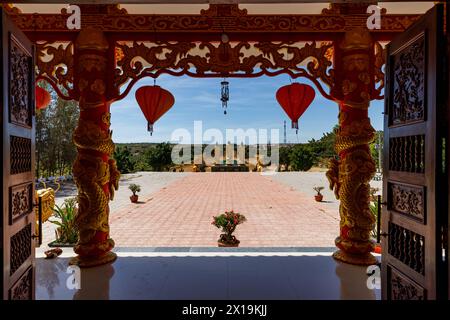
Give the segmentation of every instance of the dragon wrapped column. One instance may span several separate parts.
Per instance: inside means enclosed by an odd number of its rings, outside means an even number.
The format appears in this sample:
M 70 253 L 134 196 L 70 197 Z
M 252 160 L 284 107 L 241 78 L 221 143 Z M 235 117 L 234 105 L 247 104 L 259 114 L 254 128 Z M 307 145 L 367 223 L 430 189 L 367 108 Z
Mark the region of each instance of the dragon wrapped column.
M 114 242 L 109 236 L 109 201 L 113 199 L 115 189 L 117 191 L 120 174 L 114 161 L 111 157 L 114 151 L 114 144 L 111 137 L 112 133 L 110 129 L 110 103 L 107 99 L 106 91 L 109 45 L 101 31 L 90 29 L 80 30 L 75 46 L 75 84 L 79 94 L 80 119 L 73 135 L 73 142 L 77 148 L 78 154 L 73 166 L 73 175 L 78 191 L 78 210 L 74 220 L 80 238 L 73 250 L 79 255 L 69 262 L 82 267 L 89 267 L 104 264 L 116 260 L 116 255 L 111 251 L 114 246 Z
M 373 65 L 374 53 L 374 44 L 367 30 L 362 28 L 347 32 L 340 43 L 335 45 L 335 85 L 332 91 L 333 96 L 339 101 L 339 126 L 336 130 L 335 150 L 338 155 L 338 159 L 332 159 L 327 174 L 330 184 L 330 188 L 334 190 L 336 198 L 340 200 L 340 232 L 335 241 L 338 250 L 332 255 L 336 259 L 350 264 L 371 265 L 376 263 L 376 259 L 371 253 L 374 248 L 374 243 L 370 236 L 375 224 L 375 217 L 369 208 L 370 200 L 370 182 L 376 171 L 375 163 L 372 158 L 369 146 L 375 136 L 375 131 L 370 122 L 368 115 L 368 110 L 374 87 L 374 69 Z

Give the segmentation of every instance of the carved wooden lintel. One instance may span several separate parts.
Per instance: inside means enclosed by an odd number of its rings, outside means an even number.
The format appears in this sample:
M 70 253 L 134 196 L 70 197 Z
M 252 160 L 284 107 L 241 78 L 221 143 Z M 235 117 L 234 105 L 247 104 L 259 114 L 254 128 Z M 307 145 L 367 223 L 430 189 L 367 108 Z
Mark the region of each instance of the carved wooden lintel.
M 210 4 L 209 9 L 203 10 L 198 14 L 129 14 L 123 9 L 116 5 L 82 5 L 82 27 L 94 26 L 102 31 L 126 34 L 130 32 L 187 33 L 200 33 L 204 34 L 228 32 L 249 33 L 319 33 L 341 33 L 351 30 L 356 27 L 366 25 L 367 15 L 360 5 L 350 4 L 336 4 L 330 9 L 324 9 L 322 14 L 283 14 L 279 15 L 263 14 L 248 14 L 247 10 L 239 8 L 237 4 Z M 68 16 L 65 11 L 60 14 L 25 14 L 9 8 L 8 12 L 17 25 L 24 31 L 34 33 L 39 33 L 44 41 L 46 37 L 45 32 L 51 31 L 58 32 L 77 32 L 68 30 L 65 22 Z M 381 29 L 372 31 L 372 33 L 398 33 L 403 31 L 416 20 L 420 17 L 420 15 L 394 14 L 387 14 L 382 11 L 382 22 Z M 364 4 L 365 8 L 374 1 L 368 1 Z

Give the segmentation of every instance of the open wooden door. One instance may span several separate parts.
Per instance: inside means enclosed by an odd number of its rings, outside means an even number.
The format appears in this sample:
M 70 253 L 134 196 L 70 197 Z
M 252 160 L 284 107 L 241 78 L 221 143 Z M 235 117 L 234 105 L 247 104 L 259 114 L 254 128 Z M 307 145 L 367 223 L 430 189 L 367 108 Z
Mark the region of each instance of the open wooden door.
M 445 247 L 443 239 L 443 229 L 447 222 L 447 188 L 444 146 L 447 133 L 447 108 L 445 104 L 446 88 L 445 66 L 444 62 L 445 52 L 443 28 L 443 5 L 436 5 L 418 21 L 389 44 L 387 49 L 384 134 L 384 163 L 383 198 L 385 202 L 382 215 L 382 295 L 384 299 L 403 300 L 419 300 L 444 298 L 447 294 L 447 268 L 443 253 Z
M 2 134 L 3 143 L 2 152 L 2 181 L 3 185 L 1 201 L 3 212 L 1 227 L 2 241 L 1 246 L 2 260 L 2 291 L 3 299 L 33 299 L 35 283 L 34 260 L 34 243 L 35 215 L 33 207 L 34 203 L 34 165 L 35 135 L 34 64 L 34 47 L 21 31 L 14 26 L 5 12 L 0 8 L 0 22 L 2 38 L 0 82 L 1 80 Z
M 450 5 L 446 3 L 446 35 L 447 41 L 446 45 L 447 49 L 447 61 L 446 65 L 447 69 L 447 99 L 446 104 L 448 110 L 450 107 Z M 447 231 L 446 233 L 447 237 L 447 246 L 445 249 L 445 254 L 447 266 L 447 280 L 448 284 L 447 293 L 447 299 L 450 299 L 450 266 L 449 259 L 450 237 L 450 193 L 448 198 L 448 202 Z M 448 160 L 450 157 L 450 148 L 447 146 L 446 160 L 447 158 L 447 167 L 450 163 Z M 447 124 L 449 124 L 450 119 L 450 112 L 448 112 L 447 117 Z M 448 125 L 448 133 L 447 133 L 450 138 L 450 125 Z M 447 178 L 450 178 L 450 176 L 448 173 L 448 166 L 447 168 Z M 450 180 L 448 183 L 449 192 L 450 190 Z

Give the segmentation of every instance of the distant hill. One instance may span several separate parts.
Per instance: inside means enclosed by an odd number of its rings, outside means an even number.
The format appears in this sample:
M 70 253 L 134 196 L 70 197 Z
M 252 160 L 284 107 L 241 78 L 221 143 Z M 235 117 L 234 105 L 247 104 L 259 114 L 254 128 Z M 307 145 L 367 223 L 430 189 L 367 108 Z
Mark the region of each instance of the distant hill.
M 146 150 L 157 145 L 159 143 L 115 143 L 117 149 L 118 148 L 123 148 L 125 147 L 129 149 L 129 150 L 133 155 L 140 154 L 144 153 L 145 151 Z
M 160 143 L 115 143 L 116 147 L 122 148 L 126 147 L 133 155 L 136 155 L 144 153 L 147 149 L 154 147 Z M 297 144 L 298 143 L 289 143 L 285 144 L 281 143 L 280 146 L 287 146 L 291 147 Z

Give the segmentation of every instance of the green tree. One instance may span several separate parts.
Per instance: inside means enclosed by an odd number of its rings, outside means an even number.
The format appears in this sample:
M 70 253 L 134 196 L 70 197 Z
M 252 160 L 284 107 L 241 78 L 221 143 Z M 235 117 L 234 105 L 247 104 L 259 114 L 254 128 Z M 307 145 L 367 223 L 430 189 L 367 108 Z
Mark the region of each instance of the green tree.
M 166 171 L 172 164 L 171 154 L 172 150 L 172 146 L 169 143 L 166 142 L 158 144 L 154 147 L 147 150 L 145 154 L 145 158 L 147 163 L 152 169 L 154 171 Z
M 36 111 L 36 174 L 38 177 L 43 176 L 49 176 L 62 175 L 70 173 L 72 169 L 72 165 L 76 157 L 77 152 L 72 140 L 72 135 L 77 123 L 79 116 L 79 109 L 77 103 L 73 101 L 67 101 L 60 99 L 47 83 L 38 84 L 51 93 L 52 100 L 50 104 L 47 108 Z
M 284 165 L 287 169 L 289 166 L 291 161 L 290 159 L 291 149 L 293 149 L 289 146 L 280 146 L 279 151 L 279 162 L 280 166 Z
M 127 146 L 123 147 L 117 147 L 115 151 L 113 156 L 116 161 L 118 170 L 122 173 L 124 174 L 129 173 L 134 171 L 134 166 L 135 164 L 133 160 L 133 157 Z
M 314 162 L 314 154 L 311 149 L 309 145 L 304 144 L 300 144 L 293 147 L 289 157 L 291 166 L 292 166 L 293 170 L 298 171 L 307 171 L 313 166 Z
M 314 165 L 320 165 L 329 160 L 327 159 L 334 157 L 336 154 L 334 147 L 336 137 L 335 130 L 339 127 L 336 125 L 331 132 L 324 133 L 321 139 L 318 140 L 312 139 L 308 142 L 308 144 L 314 157 Z

